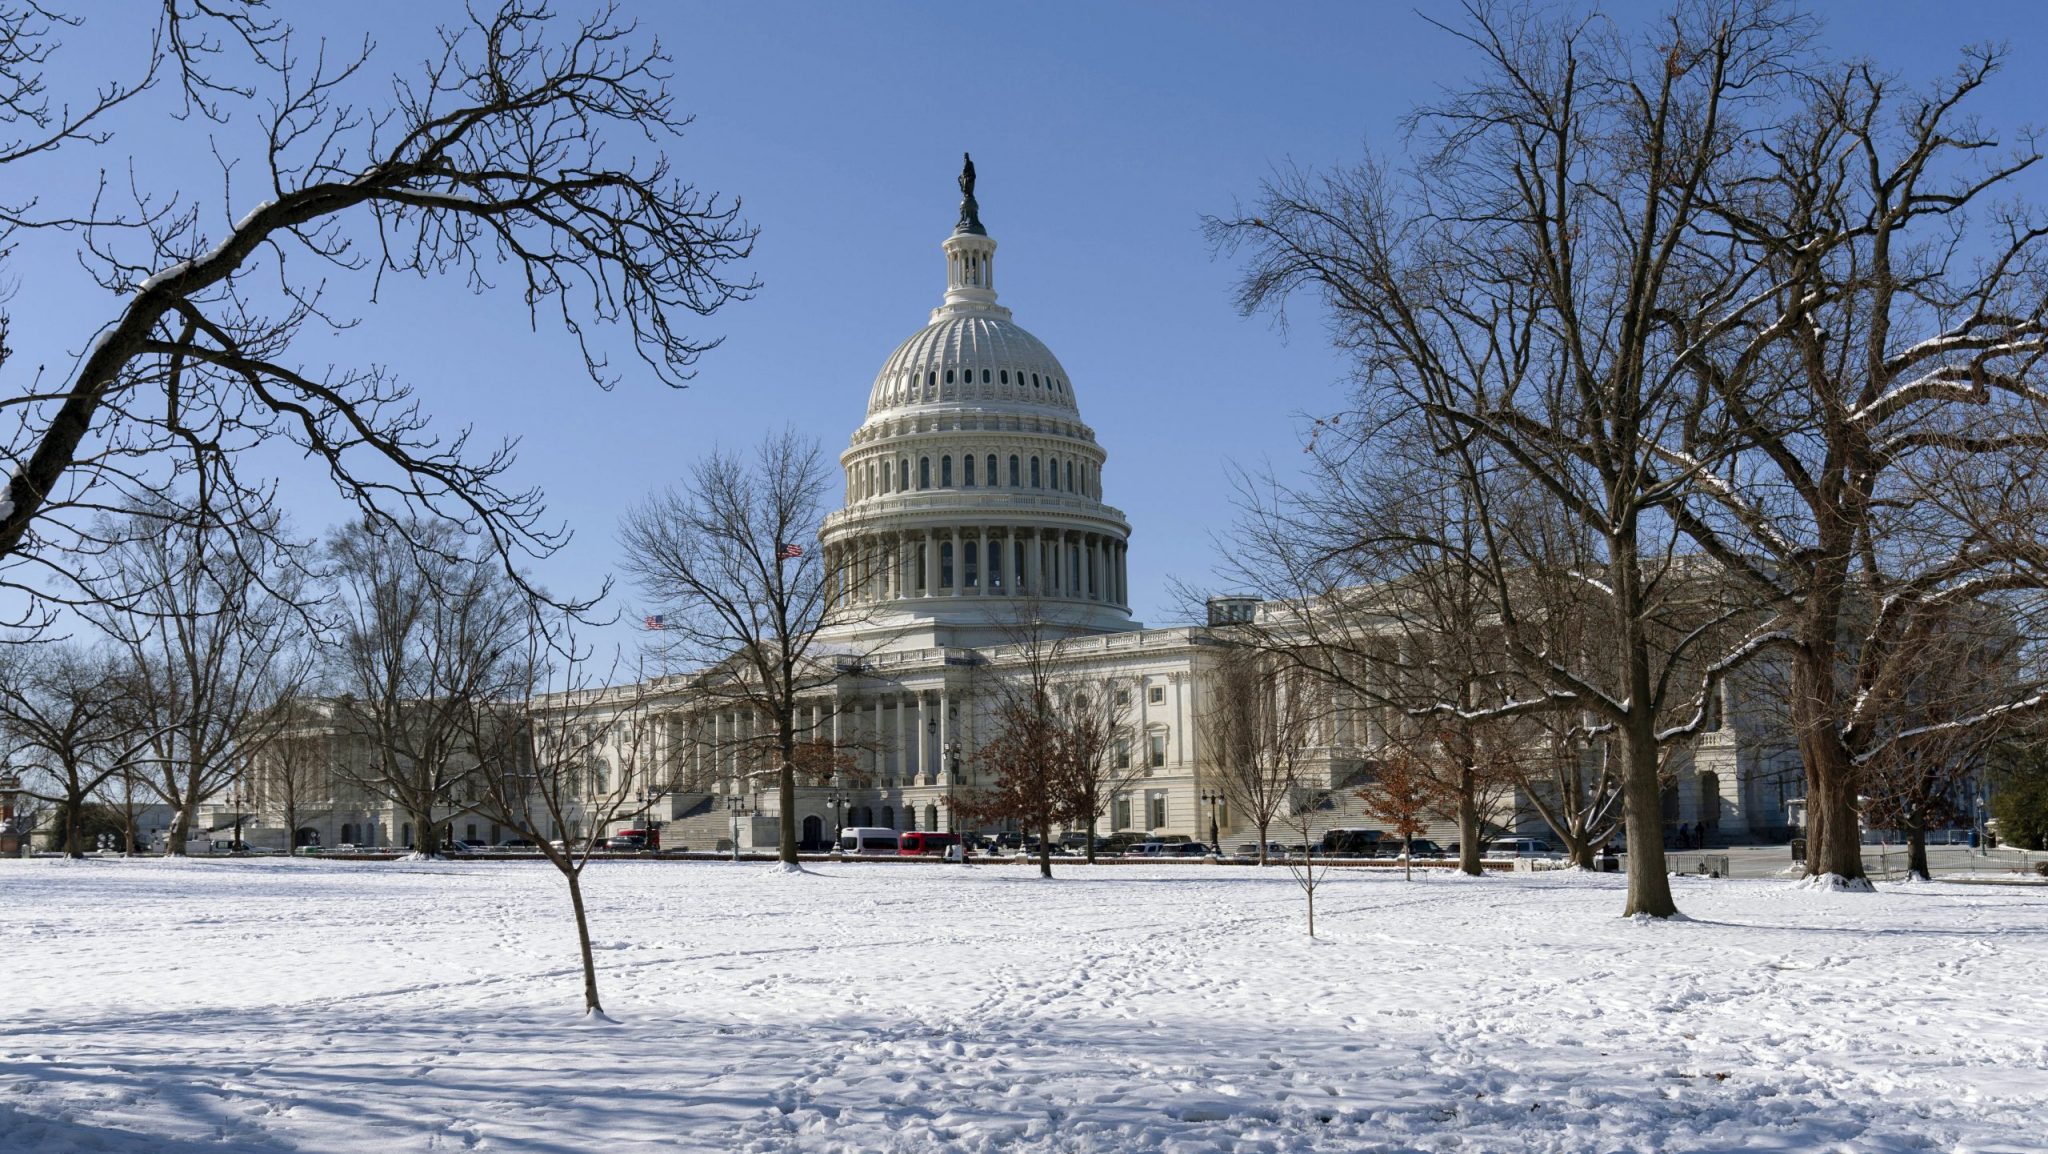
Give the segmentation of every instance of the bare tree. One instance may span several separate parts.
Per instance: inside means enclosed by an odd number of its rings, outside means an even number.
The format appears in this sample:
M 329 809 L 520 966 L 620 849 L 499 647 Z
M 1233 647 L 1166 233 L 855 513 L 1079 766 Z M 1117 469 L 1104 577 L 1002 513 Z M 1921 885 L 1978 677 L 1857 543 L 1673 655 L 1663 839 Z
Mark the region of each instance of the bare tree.
M 151 745 L 151 731 L 131 727 L 122 707 L 127 686 L 111 656 L 66 645 L 0 644 L 0 731 L 12 749 L 11 765 L 27 770 L 25 793 L 54 805 L 63 826 L 60 848 L 70 857 L 83 857 L 86 849 L 81 820 L 86 808 L 108 785 L 132 771 Z
M 584 20 L 562 20 L 544 0 L 506 0 L 445 27 L 435 54 L 377 86 L 368 41 L 356 54 L 307 45 L 256 3 L 164 0 L 140 75 L 90 88 L 88 61 L 59 60 L 55 30 L 75 21 L 41 2 L 0 8 L 0 161 L 11 189 L 61 187 L 72 162 L 102 174 L 97 191 L 71 205 L 22 197 L 0 207 L 0 246 L 38 244 L 37 279 L 81 266 L 117 303 L 78 334 L 77 360 L 6 391 L 8 486 L 0 498 L 0 579 L 43 605 L 86 576 L 77 562 L 107 547 L 93 513 L 176 487 L 201 494 L 207 515 L 231 525 L 265 503 L 271 483 L 254 448 L 275 442 L 317 462 L 366 520 L 392 526 L 423 518 L 461 525 L 487 543 L 515 582 L 520 555 L 546 555 L 565 538 L 544 521 L 540 493 L 508 484 L 513 451 L 431 429 L 420 396 L 383 366 L 304 367 L 300 351 L 352 326 L 341 291 L 353 285 L 372 306 L 383 276 L 453 277 L 480 295 L 509 280 L 536 326 L 548 315 L 579 348 L 590 378 L 604 388 L 627 376 L 614 354 L 632 356 L 654 379 L 679 388 L 715 340 L 689 336 L 682 326 L 752 292 L 729 272 L 755 238 L 733 201 L 703 192 L 675 170 L 667 153 L 689 122 L 667 87 L 675 60 L 604 6 Z M 260 152 L 233 156 L 235 134 L 213 135 L 223 192 L 135 188 L 125 209 L 103 174 L 124 168 L 105 115 L 114 107 L 153 99 L 164 105 L 160 119 L 254 117 Z M 82 100 L 55 94 L 77 82 Z
M 817 443 L 787 429 L 762 441 L 750 459 L 717 450 L 691 468 L 689 484 L 653 495 L 627 514 L 620 532 L 626 567 L 655 609 L 663 660 L 675 658 L 712 670 L 700 680 L 704 694 L 748 711 L 760 720 L 778 785 L 780 859 L 795 868 L 799 842 L 796 795 L 800 750 L 824 737 L 812 728 L 817 692 L 840 675 L 833 657 L 818 650 L 818 632 L 834 619 L 833 577 L 815 546 L 829 480 L 826 464 Z
M 2010 616 L 1982 603 L 1933 609 L 1939 620 L 1908 638 L 1892 658 L 1906 673 L 1885 678 L 1882 702 L 1858 707 L 1879 718 L 1872 755 L 1861 765 L 1861 825 L 1904 832 L 1907 839 L 1909 875 L 1928 880 L 1927 832 L 1968 812 L 1956 803 L 1957 796 L 1987 773 L 1996 750 L 2024 727 L 2027 713 L 1997 708 L 2021 695 L 2023 639 Z
M 1469 709 L 1447 701 L 1445 713 L 1468 718 L 1571 704 L 1609 726 L 1624 767 L 1629 886 L 1625 913 L 1665 917 L 1676 912 L 1665 871 L 1657 781 L 1664 744 L 1697 729 L 1709 683 L 1730 665 L 1771 638 L 1761 634 L 1705 655 L 1703 637 L 1663 645 L 1652 629 L 1671 564 L 1673 484 L 1662 446 L 1690 443 L 1682 334 L 1701 340 L 1734 329 L 1760 288 L 1761 270 L 1722 262 L 1695 244 L 1704 196 L 1736 150 L 1737 112 L 1799 47 L 1798 22 L 1768 5 L 1732 1 L 1678 9 L 1646 40 L 1632 40 L 1600 19 L 1475 3 L 1458 35 L 1479 54 L 1476 76 L 1412 119 L 1422 152 L 1411 176 L 1397 177 L 1379 163 L 1318 178 L 1288 173 L 1270 181 L 1254 210 L 1208 223 L 1217 244 L 1251 258 L 1238 299 L 1245 311 L 1279 307 L 1299 291 L 1314 292 L 1329 311 L 1335 341 L 1355 357 L 1361 382 L 1357 416 L 1378 444 L 1420 432 L 1481 498 L 1532 491 L 1563 512 L 1593 550 L 1582 576 L 1599 598 L 1617 662 L 1601 670 L 1573 666 L 1529 645 L 1510 586 L 1517 561 L 1488 510 L 1477 519 L 1491 546 L 1481 555 L 1508 656 L 1537 693 Z
M 1281 747 L 1281 736 L 1291 728 L 1282 714 L 1291 704 L 1279 690 L 1275 669 L 1283 664 L 1277 658 L 1248 646 L 1232 646 L 1217 660 L 1206 699 L 1207 705 L 1198 718 L 1204 747 L 1208 750 L 1214 785 L 1224 796 L 1233 814 L 1249 822 L 1257 833 L 1259 865 L 1269 865 L 1268 847 L 1272 828 L 1285 811 L 1295 786 L 1291 762 Z
M 261 722 L 267 734 L 249 768 L 249 786 L 253 805 L 260 811 L 277 812 L 285 828 L 285 851 L 290 854 L 300 848 L 299 832 L 305 820 L 333 809 L 339 763 L 335 746 L 338 734 L 333 705 L 304 696 L 303 683 L 265 709 Z
M 161 502 L 125 515 L 126 526 L 104 534 L 120 543 L 100 558 L 96 586 L 110 599 L 85 611 L 122 654 L 126 709 L 150 739 L 149 756 L 139 775 L 173 814 L 164 849 L 166 855 L 184 855 L 201 804 L 231 787 L 269 733 L 260 723 L 261 710 L 297 684 L 304 618 L 298 613 L 306 577 L 289 529 L 275 513 L 252 511 L 254 530 L 215 521 L 201 502 L 179 514 Z
M 1093 827 L 1096 783 L 1085 783 L 1071 722 L 1089 710 L 1073 710 L 1069 704 L 1076 688 L 1064 684 L 1060 664 L 1062 641 L 1041 605 L 1026 597 L 1003 628 L 1011 644 L 998 649 L 991 667 L 989 733 L 974 753 L 987 783 L 957 801 L 962 814 L 976 822 L 1014 822 L 1037 836 L 1040 877 L 1051 878 L 1052 831 L 1064 825 Z M 1081 735 L 1096 757 L 1105 751 L 1094 743 L 1100 735 L 1090 728 Z
M 444 523 L 416 522 L 399 530 L 366 520 L 336 531 L 326 549 L 337 584 L 338 638 L 329 658 L 337 713 L 370 746 L 367 764 L 340 767 L 351 784 L 390 802 L 410 818 L 414 854 L 439 857 L 441 811 L 455 800 L 459 787 L 472 785 L 476 769 L 469 726 L 479 702 L 495 700 L 516 685 L 528 613 L 526 598 L 492 564 L 488 546 L 472 546 Z
M 1791 717 L 1806 772 L 1808 873 L 1864 889 L 1856 803 L 1865 767 L 1912 733 L 1887 724 L 1888 683 L 1914 679 L 1923 637 L 1973 600 L 2048 586 L 2048 491 L 2041 460 L 2048 443 L 2048 291 L 2048 223 L 2018 196 L 2042 153 L 2030 133 L 2008 148 L 1970 110 L 2003 63 L 1999 51 L 1974 49 L 1951 78 L 1916 92 L 1858 59 L 1802 71 L 1786 116 L 1746 154 L 1754 162 L 1712 185 L 1707 240 L 1763 271 L 1767 289 L 1733 332 L 1688 327 L 1678 335 L 1708 407 L 1699 424 L 1738 450 L 1717 466 L 1691 445 L 1658 446 L 1657 465 L 1685 485 L 1679 520 L 1686 533 L 1779 614 L 1788 640 Z M 2030 686 L 2014 683 L 2014 697 L 1944 714 L 1948 727 L 2048 702 Z
M 608 825 L 638 805 L 637 797 L 672 790 L 675 759 L 663 743 L 644 679 L 609 688 L 596 686 L 587 674 L 587 656 L 578 652 L 573 635 L 564 628 L 558 645 L 536 626 L 519 658 L 518 692 L 499 698 L 466 700 L 463 734 L 477 769 L 478 809 L 532 843 L 564 879 L 572 908 L 581 959 L 585 1013 L 606 1020 L 601 1003 L 583 888 L 583 871 L 604 840 Z
M 1096 860 L 1096 825 L 1117 799 L 1145 774 L 1145 766 L 1133 749 L 1131 684 L 1114 677 L 1092 677 L 1084 674 L 1061 679 L 1053 693 L 1060 708 L 1059 725 L 1072 766 L 1073 809 L 1085 823 L 1087 835 L 1085 858 L 1092 865 Z

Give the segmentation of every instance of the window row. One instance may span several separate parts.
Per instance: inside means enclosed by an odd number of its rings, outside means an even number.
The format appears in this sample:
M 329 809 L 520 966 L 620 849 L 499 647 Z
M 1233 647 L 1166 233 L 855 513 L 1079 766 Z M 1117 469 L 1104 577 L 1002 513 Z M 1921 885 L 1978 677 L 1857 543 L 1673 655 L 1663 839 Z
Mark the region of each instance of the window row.
M 961 488 L 1027 488 L 1074 493 L 1100 499 L 1099 477 L 1092 462 L 1076 457 L 1009 454 L 1006 461 L 997 454 L 966 454 L 957 459 L 951 454 L 916 459 L 914 487 L 911 458 L 899 458 L 892 469 L 887 461 L 855 466 L 849 473 L 847 499 L 853 501 L 902 491 Z
M 1062 397 L 1068 397 L 1067 387 L 1062 379 L 1053 375 L 1017 370 L 1014 374 L 1016 387 L 1023 388 L 1028 383 L 1030 388 Z M 926 370 L 923 383 L 928 395 L 942 384 L 948 385 L 976 383 L 977 369 L 950 369 L 943 370 Z M 1012 385 L 1013 374 L 1010 369 L 978 369 L 979 384 Z M 917 373 L 906 374 L 901 383 L 906 389 L 915 390 L 918 386 Z

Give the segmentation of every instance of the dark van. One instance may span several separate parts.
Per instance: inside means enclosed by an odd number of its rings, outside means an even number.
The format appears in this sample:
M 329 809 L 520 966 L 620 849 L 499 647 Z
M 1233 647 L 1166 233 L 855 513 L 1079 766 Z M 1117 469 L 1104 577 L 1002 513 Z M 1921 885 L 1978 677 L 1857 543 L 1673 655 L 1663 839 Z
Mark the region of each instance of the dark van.
M 1383 831 L 1376 829 L 1332 829 L 1325 833 L 1322 840 L 1322 851 L 1325 856 L 1342 857 L 1374 857 L 1384 836 Z

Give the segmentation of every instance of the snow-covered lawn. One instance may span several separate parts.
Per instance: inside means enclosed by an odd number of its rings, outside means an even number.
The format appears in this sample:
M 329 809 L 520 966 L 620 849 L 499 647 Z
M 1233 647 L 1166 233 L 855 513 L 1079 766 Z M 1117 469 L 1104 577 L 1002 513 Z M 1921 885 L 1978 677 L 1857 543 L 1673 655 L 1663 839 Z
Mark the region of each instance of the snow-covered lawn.
M 565 897 L 550 869 L 525 864 L 0 862 L 0 1150 L 13 1152 L 426 1151 L 1074 1151 L 1649 1150 L 2036 1151 L 2048 1148 L 2048 890 L 1938 885 L 1886 886 L 1876 897 L 1810 892 L 1775 881 L 1680 881 L 1681 924 L 1622 921 L 1613 878 L 1557 875 L 1417 879 L 1335 872 L 1319 895 L 1321 940 L 1303 937 L 1300 893 L 1283 870 L 1069 866 L 1050 884 L 1017 867 L 824 866 L 786 877 L 758 865 L 599 863 L 587 875 L 610 1025 L 584 1025 Z

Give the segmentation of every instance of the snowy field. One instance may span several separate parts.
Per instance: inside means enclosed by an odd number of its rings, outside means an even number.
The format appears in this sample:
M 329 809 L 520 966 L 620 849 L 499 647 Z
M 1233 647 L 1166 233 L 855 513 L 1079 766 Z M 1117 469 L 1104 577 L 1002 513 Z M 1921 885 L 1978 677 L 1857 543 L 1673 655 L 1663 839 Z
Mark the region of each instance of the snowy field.
M 1068 866 L 1049 884 L 1016 867 L 816 866 L 811 876 L 780 876 L 759 865 L 598 863 L 588 873 L 609 1026 L 582 1023 L 572 935 L 560 880 L 539 864 L 0 862 L 0 1149 L 11 1152 L 444 1151 L 1398 1151 L 2038 1151 L 2048 1147 L 2048 889 L 1931 884 L 1887 886 L 1875 897 L 1814 893 L 1777 881 L 1680 881 L 1685 923 L 1629 923 L 1614 878 L 1555 875 L 1417 879 L 1335 872 L 1319 897 L 1321 940 L 1303 937 L 1300 894 L 1284 871 Z

